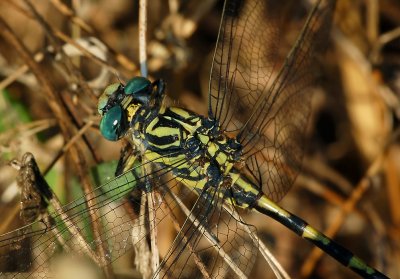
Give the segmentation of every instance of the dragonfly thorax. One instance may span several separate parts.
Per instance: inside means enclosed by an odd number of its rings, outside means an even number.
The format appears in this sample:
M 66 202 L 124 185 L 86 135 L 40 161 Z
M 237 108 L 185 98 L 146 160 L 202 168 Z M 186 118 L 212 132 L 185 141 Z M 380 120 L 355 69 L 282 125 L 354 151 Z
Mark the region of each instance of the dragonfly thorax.
M 138 115 L 141 121 L 135 121 L 131 122 L 133 125 L 127 134 L 129 140 L 142 155 L 145 160 L 153 162 L 161 168 L 169 168 L 179 180 L 186 185 L 197 189 L 201 189 L 209 185 L 215 187 L 221 184 L 229 174 L 233 166 L 241 160 L 242 149 L 240 143 L 224 134 L 220 129 L 217 121 L 212 119 L 203 117 L 185 109 L 174 107 L 167 107 L 161 106 L 158 111 L 150 111 L 142 110 Z

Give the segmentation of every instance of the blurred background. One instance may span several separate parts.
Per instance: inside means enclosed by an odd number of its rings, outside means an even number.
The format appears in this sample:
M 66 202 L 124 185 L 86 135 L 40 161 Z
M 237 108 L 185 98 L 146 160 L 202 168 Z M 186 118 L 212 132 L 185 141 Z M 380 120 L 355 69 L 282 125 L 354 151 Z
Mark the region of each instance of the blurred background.
M 280 204 L 322 231 L 328 232 L 337 241 L 376 268 L 393 278 L 400 278 L 400 231 L 400 150 L 399 141 L 400 91 L 400 2 L 396 0 L 338 0 L 328 48 L 325 55 L 321 56 L 318 77 L 312 104 L 312 115 L 307 134 L 307 145 L 302 174 Z M 76 196 L 76 185 L 81 175 L 73 165 L 78 165 L 83 170 L 119 158 L 121 144 L 106 142 L 98 132 L 97 99 L 107 84 L 139 75 L 138 40 L 138 1 L 122 0 L 109 1 L 95 0 L 56 0 L 24 1 L 2 0 L 0 4 L 0 119 L 0 221 L 0 234 L 20 227 L 18 189 L 15 184 L 17 172 L 7 164 L 10 159 L 19 158 L 26 152 L 32 152 L 43 171 L 54 162 L 45 177 L 63 202 L 74 200 Z M 207 93 L 210 67 L 224 1 L 156 0 L 148 2 L 148 66 L 150 79 L 163 78 L 167 83 L 168 104 L 184 107 L 205 115 L 207 111 Z M 318 255 L 314 247 L 274 221 L 256 213 L 248 215 L 246 220 L 255 226 L 259 234 L 289 274 L 295 278 L 353 278 L 353 274 L 326 255 Z M 287 53 L 304 21 L 309 1 L 286 1 L 278 11 L 288 20 L 280 22 L 287 33 L 282 44 L 282 52 Z M 251 278 L 273 278 L 273 274 L 262 261 L 257 261 Z M 80 130 L 85 135 L 74 143 L 77 149 L 64 153 L 63 148 Z M 34 71 L 30 71 L 34 60 L 41 66 Z M 52 90 L 57 92 L 55 100 L 47 93 Z M 51 88 L 44 86 L 42 80 L 50 82 Z M 20 43 L 26 48 L 21 56 Z M 74 47 L 77 43 L 81 46 L 79 51 Z

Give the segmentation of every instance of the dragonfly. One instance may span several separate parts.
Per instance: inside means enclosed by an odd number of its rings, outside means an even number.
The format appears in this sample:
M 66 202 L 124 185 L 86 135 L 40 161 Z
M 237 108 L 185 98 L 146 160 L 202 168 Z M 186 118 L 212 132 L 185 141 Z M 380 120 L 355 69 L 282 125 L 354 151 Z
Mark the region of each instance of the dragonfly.
M 210 75 L 207 117 L 183 108 L 166 105 L 165 99 L 167 84 L 161 79 L 151 81 L 144 77 L 134 77 L 125 84 L 121 82 L 109 85 L 98 100 L 98 111 L 102 118 L 99 126 L 101 134 L 110 141 L 126 140 L 129 144 L 123 151 L 117 170 L 117 177 L 95 189 L 92 193 L 64 206 L 59 206 L 45 181 L 37 178 L 38 190 L 43 198 L 34 197 L 38 202 L 38 221 L 0 237 L 0 246 L 10 249 L 0 255 L 0 262 L 13 262 L 11 254 L 32 255 L 33 259 L 24 264 L 22 273 L 1 273 L 0 278 L 51 278 L 50 257 L 63 249 L 69 254 L 84 254 L 107 272 L 107 266 L 134 246 L 137 258 L 143 258 L 138 265 L 144 278 L 172 277 L 179 278 L 192 276 L 210 278 L 238 277 L 247 278 L 252 270 L 260 243 L 252 238 L 256 231 L 239 216 L 238 211 L 245 210 L 257 211 L 272 218 L 320 248 L 339 262 L 364 278 L 387 278 L 384 274 L 369 266 L 355 255 L 277 204 L 290 189 L 300 171 L 304 152 L 305 130 L 309 114 L 310 87 L 316 77 L 309 69 L 327 34 L 335 4 L 334 0 L 319 0 L 313 7 L 294 45 L 284 61 L 278 62 L 274 58 L 279 50 L 279 38 L 262 19 L 271 9 L 267 2 L 260 0 L 225 0 L 224 7 Z M 160 260 L 153 234 L 170 217 L 180 228 L 171 246 Z M 88 222 L 93 217 L 104 225 L 99 235 L 82 236 L 89 227 Z M 28 237 L 33 239 L 32 246 L 26 251 L 18 244 Z M 106 243 L 104 257 L 99 257 L 94 251 L 102 242 Z M 42 218 L 43 208 L 47 203 L 57 210 Z M 185 212 L 186 219 L 180 223 L 174 219 L 177 211 Z M 121 209 L 127 207 L 128 214 L 121 214 Z M 263 52 L 265 45 L 272 49 L 267 53 Z M 185 200 L 192 200 L 190 207 L 186 207 Z M 27 156 L 24 166 L 33 160 Z M 36 169 L 32 177 L 40 177 Z M 264 34 L 270 31 L 268 42 Z M 30 219 L 36 213 L 29 212 Z

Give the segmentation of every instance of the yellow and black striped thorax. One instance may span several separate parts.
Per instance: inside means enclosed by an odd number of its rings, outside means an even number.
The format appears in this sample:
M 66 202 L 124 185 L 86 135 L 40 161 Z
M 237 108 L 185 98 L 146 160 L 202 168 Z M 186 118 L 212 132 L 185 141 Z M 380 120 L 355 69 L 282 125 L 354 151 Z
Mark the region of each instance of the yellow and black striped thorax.
M 234 164 L 240 160 L 241 156 L 241 146 L 237 141 L 228 137 L 219 130 L 218 122 L 214 120 L 200 116 L 190 111 L 174 107 L 165 107 L 161 106 L 157 111 L 150 109 L 148 110 L 144 109 L 138 110 L 131 123 L 132 125 L 129 131 L 132 144 L 138 147 L 142 152 L 146 160 L 153 162 L 164 168 L 169 168 L 177 178 L 187 186 L 200 191 L 206 186 L 219 186 L 229 174 Z

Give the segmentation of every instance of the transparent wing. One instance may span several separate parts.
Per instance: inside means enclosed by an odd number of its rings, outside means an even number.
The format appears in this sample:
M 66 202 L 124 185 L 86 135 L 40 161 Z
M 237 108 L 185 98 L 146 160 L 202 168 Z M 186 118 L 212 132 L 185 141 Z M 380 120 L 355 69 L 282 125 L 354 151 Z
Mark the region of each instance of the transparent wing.
M 296 5 L 297 10 L 301 10 L 299 1 L 280 2 L 256 0 L 249 1 L 227 0 L 225 6 L 212 66 L 209 91 L 209 114 L 218 119 L 223 129 L 228 133 L 235 135 L 244 147 L 244 157 L 248 166 L 248 171 L 257 179 L 265 193 L 272 199 L 276 201 L 282 198 L 291 186 L 300 168 L 302 159 L 305 133 L 309 111 L 310 94 L 309 87 L 314 81 L 316 73 L 314 67 L 316 55 L 326 42 L 335 1 L 317 1 L 295 43 L 286 57 L 281 54 L 280 43 L 284 42 L 285 33 L 282 27 L 282 10 L 289 5 Z
M 208 278 L 247 278 L 255 262 L 258 249 L 258 244 L 253 241 L 246 230 L 245 226 L 248 226 L 243 221 L 235 219 L 230 211 L 235 209 L 222 207 L 227 197 L 219 196 L 211 187 L 202 192 L 189 213 L 187 208 L 180 208 L 188 216 L 182 226 L 173 244 L 164 258 L 159 272 L 168 277 L 177 278 L 184 278 L 198 274 L 199 277 Z M 167 267 L 164 272 L 164 267 Z
M 221 208 L 225 198 L 216 196 L 216 192 L 212 193 L 206 192 L 194 195 L 192 190 L 179 191 L 176 186 L 180 184 L 178 179 L 171 174 L 174 168 L 186 163 L 186 160 L 178 160 L 171 167 L 160 169 L 148 162 L 138 164 L 136 160 L 131 161 L 127 156 L 124 163 L 133 167 L 118 177 L 99 187 L 92 194 L 93 203 L 91 208 L 86 207 L 88 195 L 56 210 L 47 216 L 25 227 L 0 236 L 0 261 L 7 269 L 0 273 L 0 278 L 57 278 L 57 270 L 52 269 L 56 257 L 65 254 L 73 258 L 82 257 L 103 268 L 110 265 L 115 260 L 130 251 L 134 250 L 136 267 L 146 278 L 156 274 L 177 278 L 189 275 L 199 277 L 216 277 L 215 274 L 220 274 L 219 279 L 232 272 L 232 268 L 237 268 L 236 273 L 248 274 L 254 263 L 254 256 L 257 246 L 246 234 L 242 224 L 232 217 L 227 211 Z M 162 230 L 172 222 L 176 229 L 175 240 L 168 253 L 164 256 L 159 269 L 153 262 L 158 260 L 158 251 L 155 260 L 150 240 L 157 231 L 165 232 Z M 92 221 L 97 221 L 102 224 L 98 239 L 92 232 Z M 106 250 L 106 257 L 101 259 L 95 251 L 101 244 Z M 143 169 L 148 169 L 151 164 L 152 173 L 144 173 Z M 151 193 L 156 197 L 151 203 L 148 198 Z M 152 184 L 150 190 L 146 184 L 149 180 Z M 180 201 L 176 197 L 175 192 L 179 192 Z M 25 259 L 16 263 L 15 258 Z M 189 201 L 196 197 L 194 204 Z M 182 206 L 182 199 L 186 205 Z M 183 218 L 178 216 L 188 216 Z
M 88 196 L 83 197 L 57 210 L 36 222 L 14 231 L 0 236 L 0 245 L 1 249 L 0 260 L 6 266 L 12 267 L 5 273 L 1 273 L 0 277 L 5 276 L 12 278 L 29 278 L 34 277 L 51 278 L 55 275 L 49 270 L 52 258 L 60 254 L 60 248 L 71 255 L 75 253 L 90 259 L 98 266 L 103 267 L 109 264 L 132 248 L 133 234 L 137 234 L 135 239 L 140 242 L 146 237 L 146 227 L 137 221 L 143 213 L 135 210 L 143 197 L 129 198 L 129 193 L 134 190 L 144 178 L 136 175 L 131 171 L 93 190 L 91 199 L 95 200 L 91 208 L 86 207 Z M 91 230 L 91 225 L 94 220 L 102 224 L 100 236 L 97 240 Z M 105 259 L 98 257 L 95 251 L 104 242 L 107 250 Z M 21 259 L 25 259 L 20 266 L 14 266 L 15 256 Z M 166 215 L 159 211 L 160 224 Z M 28 246 L 22 245 L 22 241 L 32 240 Z M 130 214 L 126 214 L 127 209 Z

